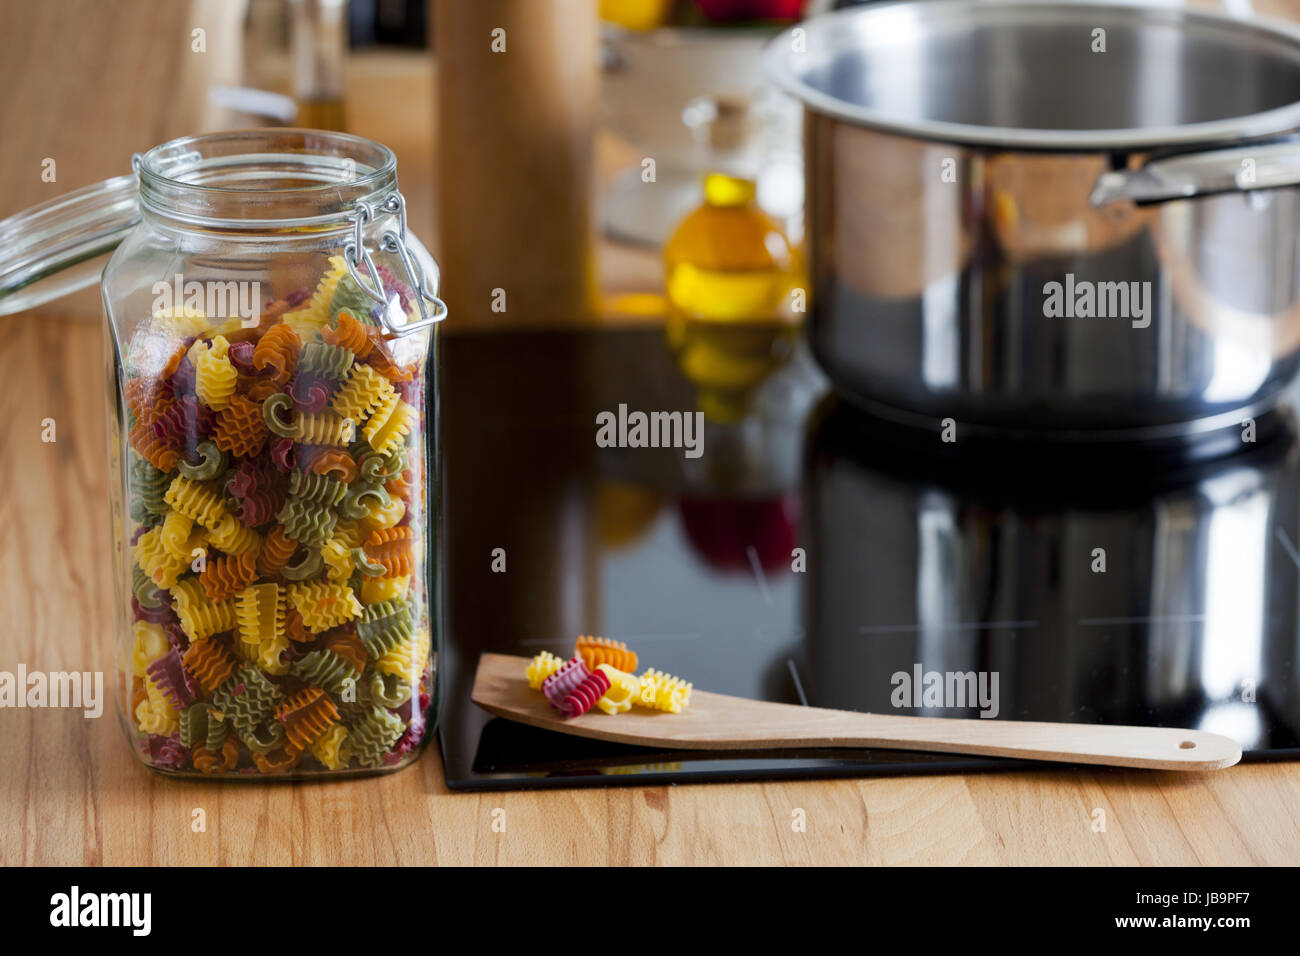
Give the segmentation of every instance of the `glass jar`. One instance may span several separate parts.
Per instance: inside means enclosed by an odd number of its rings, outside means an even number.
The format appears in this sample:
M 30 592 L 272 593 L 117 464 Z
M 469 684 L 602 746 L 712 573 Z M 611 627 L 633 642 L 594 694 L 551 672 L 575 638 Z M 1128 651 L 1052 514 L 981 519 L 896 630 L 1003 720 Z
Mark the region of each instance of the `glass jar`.
M 415 760 L 432 729 L 439 647 L 437 324 L 447 312 L 436 293 L 438 267 L 407 229 L 394 156 L 386 147 L 354 136 L 305 130 L 259 130 L 187 137 L 157 147 L 134 160 L 135 173 L 44 205 L 0 224 L 12 254 L 0 277 L 0 312 L 13 311 L 86 283 L 88 261 L 116 245 L 100 281 L 105 314 L 119 711 L 133 749 L 145 764 L 164 773 L 254 779 L 347 775 L 397 769 Z

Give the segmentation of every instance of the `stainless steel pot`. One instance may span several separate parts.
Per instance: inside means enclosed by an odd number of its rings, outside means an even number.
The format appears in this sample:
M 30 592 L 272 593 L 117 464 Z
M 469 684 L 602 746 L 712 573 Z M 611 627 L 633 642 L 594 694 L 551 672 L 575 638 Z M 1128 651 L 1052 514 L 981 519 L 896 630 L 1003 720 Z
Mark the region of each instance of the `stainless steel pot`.
M 1300 365 L 1300 139 L 1300 30 L 1189 10 L 1007 0 L 926 0 L 855 8 L 810 19 L 771 43 L 764 55 L 767 74 L 804 103 L 812 348 L 842 393 L 879 413 L 930 428 L 948 417 L 970 431 L 1080 440 L 1186 437 L 1240 422 L 1271 408 Z

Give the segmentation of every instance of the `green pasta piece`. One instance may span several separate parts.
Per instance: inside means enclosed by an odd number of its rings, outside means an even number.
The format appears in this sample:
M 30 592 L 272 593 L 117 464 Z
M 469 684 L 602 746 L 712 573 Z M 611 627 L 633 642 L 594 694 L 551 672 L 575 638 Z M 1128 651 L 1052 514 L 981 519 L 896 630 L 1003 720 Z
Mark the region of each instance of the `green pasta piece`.
M 368 498 L 373 498 L 383 507 L 388 507 L 391 503 L 391 497 L 385 487 L 379 483 L 371 483 L 363 482 L 359 476 L 347 489 L 346 497 L 338 504 L 339 515 L 347 519 L 355 519 L 363 517 L 368 511 L 364 501 Z
M 231 730 L 229 722 L 223 719 L 218 719 L 209 709 L 205 747 L 210 750 L 219 750 L 224 744 Z
M 372 676 L 370 682 L 371 698 L 376 702 L 388 708 L 398 708 L 410 698 L 412 691 L 411 684 L 399 675 L 375 672 Z
M 348 661 L 330 649 L 322 649 L 307 654 L 293 665 L 290 670 L 291 674 L 306 683 L 320 687 L 335 695 L 342 695 L 350 680 L 354 686 L 361 676 Z
M 368 318 L 370 311 L 378 305 L 360 286 L 350 274 L 345 274 L 340 279 L 331 298 L 329 308 L 332 318 L 336 319 L 340 312 L 347 311 L 359 322 L 370 324 Z
M 277 720 L 267 718 L 253 728 L 246 728 L 236 727 L 236 733 L 240 740 L 253 752 L 264 755 L 273 751 L 283 743 L 285 735 L 284 728 Z
M 217 447 L 214 442 L 206 440 L 196 445 L 195 452 L 198 458 L 198 464 L 191 464 L 183 459 L 178 465 L 178 470 L 182 476 L 195 481 L 209 481 L 227 469 L 229 462 L 228 454 Z
M 402 599 L 392 599 L 365 607 L 357 626 L 357 635 L 371 659 L 377 659 L 393 649 L 413 634 L 414 623 L 409 605 Z
M 133 521 L 146 527 L 154 527 L 162 523 L 165 516 L 149 511 L 142 500 L 134 497 L 130 502 L 129 513 Z
M 381 483 L 393 479 L 402 473 L 409 464 L 404 447 L 399 446 L 382 456 L 371 449 L 363 453 L 359 461 L 359 477 L 369 484 Z
M 347 740 L 350 748 L 362 766 L 376 767 L 381 765 L 383 756 L 389 751 L 406 729 L 406 725 L 397 715 L 382 707 L 372 705 L 362 717 L 349 727 Z
M 372 563 L 363 548 L 353 548 L 351 553 L 356 572 L 367 577 L 379 577 L 387 574 L 387 569 L 383 564 Z
M 276 517 L 288 536 L 309 547 L 319 547 L 325 543 L 333 533 L 338 517 L 332 510 L 325 506 L 298 498 L 289 498 Z
M 318 549 L 310 549 L 297 564 L 287 565 L 281 569 L 281 575 L 288 580 L 297 581 L 308 580 L 319 575 L 324 565 L 323 559 Z
M 164 498 L 172 479 L 171 474 L 160 470 L 143 458 L 136 458 L 132 461 L 130 479 L 131 487 L 146 510 L 157 515 L 165 515 L 169 508 Z
M 368 683 L 364 677 L 360 677 L 349 686 L 345 681 L 339 693 L 339 699 L 336 703 L 342 720 L 346 724 L 360 720 L 366 715 L 373 704 Z
M 314 375 L 336 381 L 343 381 L 354 360 L 354 354 L 344 346 L 320 342 L 304 344 L 299 361 L 299 367 Z
M 279 392 L 267 397 L 262 405 L 263 419 L 269 430 L 279 437 L 296 438 L 301 432 L 301 423 L 292 415 L 293 405 L 293 400 L 287 393 Z
M 179 736 L 181 744 L 187 748 L 193 748 L 197 742 L 205 740 L 207 736 L 209 704 L 200 701 L 183 710 L 179 715 Z
M 249 663 L 237 671 L 213 694 L 212 705 L 224 714 L 237 731 L 249 732 L 269 715 L 282 696 L 278 688 L 267 679 L 259 668 Z
M 151 578 L 137 565 L 133 564 L 132 568 L 133 582 L 133 592 L 138 603 L 144 608 L 151 610 L 157 610 L 163 606 L 163 596 L 160 590 Z
M 329 475 L 306 472 L 296 470 L 291 473 L 289 485 L 289 492 L 298 498 L 331 507 L 338 505 L 348 492 L 348 486 L 340 480 Z

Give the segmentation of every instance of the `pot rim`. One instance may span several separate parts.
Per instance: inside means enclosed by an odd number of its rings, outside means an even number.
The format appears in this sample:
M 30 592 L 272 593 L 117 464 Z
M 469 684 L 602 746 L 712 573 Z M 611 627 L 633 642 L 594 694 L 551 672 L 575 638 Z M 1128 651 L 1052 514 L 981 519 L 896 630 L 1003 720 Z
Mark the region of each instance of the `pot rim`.
M 1036 0 L 901 0 L 849 8 L 813 17 L 771 39 L 762 52 L 762 67 L 769 80 L 812 112 L 862 127 L 924 140 L 967 146 L 1046 151 L 1090 152 L 1103 151 L 1145 152 L 1158 147 L 1212 144 L 1277 134 L 1300 128 L 1300 100 L 1275 109 L 1219 120 L 1160 127 L 1075 130 L 999 127 L 935 120 L 903 120 L 874 109 L 854 105 L 810 86 L 794 59 L 809 55 L 793 52 L 794 31 L 804 30 L 806 47 L 810 52 L 821 37 L 828 56 L 845 49 L 852 40 L 852 31 L 844 28 L 849 19 L 887 18 L 905 9 L 914 10 L 921 23 L 932 23 L 956 16 L 1022 9 L 1041 15 L 1067 16 L 1104 7 L 1108 13 L 1143 20 L 1178 24 L 1193 23 L 1291 46 L 1300 69 L 1300 25 L 1272 18 L 1244 19 L 1216 11 L 1137 5 L 1125 0 L 1092 0 L 1088 2 L 1040 2 Z

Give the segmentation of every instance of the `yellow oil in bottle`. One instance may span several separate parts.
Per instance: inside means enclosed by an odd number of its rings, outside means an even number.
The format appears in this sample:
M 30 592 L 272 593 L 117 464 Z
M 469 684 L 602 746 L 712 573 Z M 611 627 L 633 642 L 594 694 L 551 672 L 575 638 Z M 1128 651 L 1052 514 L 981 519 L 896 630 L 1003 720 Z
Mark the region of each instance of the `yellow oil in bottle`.
M 712 421 L 735 422 L 744 416 L 753 390 L 790 357 L 801 314 L 790 308 L 797 267 L 796 254 L 779 226 L 756 205 L 753 181 L 716 172 L 705 177 L 705 202 L 683 220 L 665 246 L 665 272 L 670 309 L 666 336 L 682 371 L 697 388 L 699 408 Z

